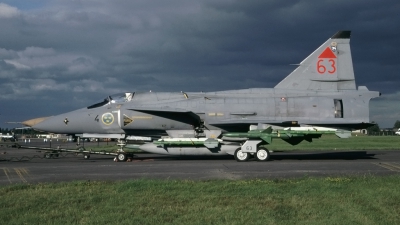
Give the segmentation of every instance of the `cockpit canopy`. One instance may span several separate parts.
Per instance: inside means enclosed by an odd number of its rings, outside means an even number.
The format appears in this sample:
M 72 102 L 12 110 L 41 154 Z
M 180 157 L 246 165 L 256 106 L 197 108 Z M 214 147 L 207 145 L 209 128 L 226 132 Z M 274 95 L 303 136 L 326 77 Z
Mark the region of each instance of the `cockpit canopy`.
M 114 104 L 122 104 L 126 102 L 128 102 L 132 100 L 135 93 L 133 92 L 127 92 L 123 93 L 120 93 L 112 95 L 107 97 L 102 101 L 87 107 L 89 109 L 100 107 L 107 105 Z

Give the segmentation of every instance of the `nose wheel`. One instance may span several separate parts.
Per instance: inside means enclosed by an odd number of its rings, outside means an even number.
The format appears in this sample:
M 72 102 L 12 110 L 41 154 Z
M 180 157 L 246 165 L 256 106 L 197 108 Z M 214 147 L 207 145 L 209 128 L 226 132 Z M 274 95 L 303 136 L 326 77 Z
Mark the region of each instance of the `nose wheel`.
M 119 153 L 117 156 L 117 160 L 118 162 L 122 162 L 127 161 L 127 155 L 124 153 Z

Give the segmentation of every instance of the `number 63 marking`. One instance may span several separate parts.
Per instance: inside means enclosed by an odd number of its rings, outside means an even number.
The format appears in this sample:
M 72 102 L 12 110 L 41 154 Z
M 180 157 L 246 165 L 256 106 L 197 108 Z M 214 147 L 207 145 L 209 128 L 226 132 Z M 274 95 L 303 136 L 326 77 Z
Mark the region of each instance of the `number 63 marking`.
M 318 59 L 317 65 L 317 69 L 318 73 L 323 74 L 327 72 L 330 73 L 328 74 L 332 74 L 336 72 L 336 61 L 333 59 L 329 59 L 328 62 L 330 62 L 330 67 L 328 71 L 327 70 L 327 68 L 322 64 L 321 64 L 324 60 L 325 59 L 320 59 L 319 61 Z

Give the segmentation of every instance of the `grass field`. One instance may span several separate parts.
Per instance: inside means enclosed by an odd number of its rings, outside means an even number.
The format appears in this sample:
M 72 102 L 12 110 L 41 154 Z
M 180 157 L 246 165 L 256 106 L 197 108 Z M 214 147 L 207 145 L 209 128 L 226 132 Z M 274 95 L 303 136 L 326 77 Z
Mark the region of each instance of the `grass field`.
M 0 218 L 1 224 L 353 224 L 400 224 L 400 176 L 368 177 L 342 177 L 260 180 L 241 180 L 237 181 L 217 180 L 210 181 L 146 180 L 138 180 L 119 182 L 78 182 L 53 184 L 19 185 L 4 186 L 0 187 Z

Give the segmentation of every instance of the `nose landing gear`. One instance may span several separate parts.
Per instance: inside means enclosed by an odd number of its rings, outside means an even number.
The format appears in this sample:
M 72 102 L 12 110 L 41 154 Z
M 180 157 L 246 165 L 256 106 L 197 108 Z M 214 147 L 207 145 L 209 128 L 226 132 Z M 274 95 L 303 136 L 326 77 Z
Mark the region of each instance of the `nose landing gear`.
M 117 151 L 118 155 L 115 157 L 114 161 L 121 162 L 129 161 L 129 158 L 133 158 L 133 154 L 129 154 L 125 152 L 124 151 L 123 149 L 126 145 L 126 143 L 125 139 L 118 139 L 118 143 L 116 144 L 120 147 L 119 148 Z

